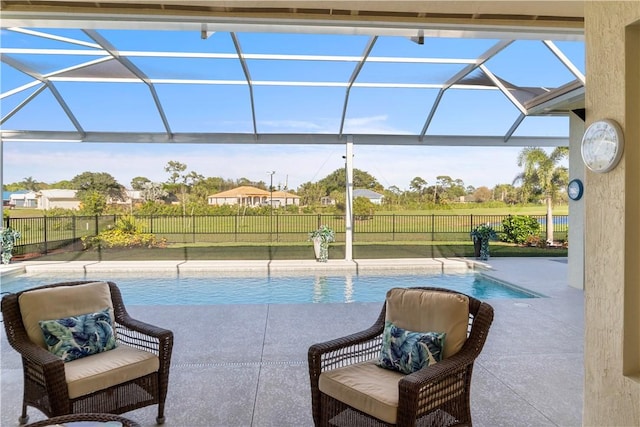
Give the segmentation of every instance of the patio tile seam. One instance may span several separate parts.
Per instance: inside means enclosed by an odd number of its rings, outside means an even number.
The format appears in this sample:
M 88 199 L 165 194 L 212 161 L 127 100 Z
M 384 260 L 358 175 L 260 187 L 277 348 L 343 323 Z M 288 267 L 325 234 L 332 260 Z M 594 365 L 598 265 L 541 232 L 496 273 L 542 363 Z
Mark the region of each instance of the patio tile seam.
M 305 365 L 308 361 L 256 361 L 254 362 L 216 362 L 194 363 L 188 363 L 172 364 L 172 368 L 191 368 L 214 367 L 239 367 L 262 366 L 300 366 Z
M 489 369 L 481 364 L 480 362 L 476 362 L 476 364 L 479 364 L 484 371 L 488 374 L 501 384 L 512 393 L 520 399 L 552 424 L 558 426 L 558 424 L 543 412 L 533 403 L 519 393 L 507 383 L 502 380 L 497 376 Z
M 262 370 L 262 363 L 264 359 L 264 352 L 265 344 L 267 336 L 269 321 L 270 308 L 270 304 L 267 304 L 263 334 L 262 344 L 261 348 L 260 359 L 258 366 L 258 370 L 252 410 L 251 421 L 250 425 L 252 426 L 255 424 L 256 406 L 258 401 L 260 386 L 260 381 Z

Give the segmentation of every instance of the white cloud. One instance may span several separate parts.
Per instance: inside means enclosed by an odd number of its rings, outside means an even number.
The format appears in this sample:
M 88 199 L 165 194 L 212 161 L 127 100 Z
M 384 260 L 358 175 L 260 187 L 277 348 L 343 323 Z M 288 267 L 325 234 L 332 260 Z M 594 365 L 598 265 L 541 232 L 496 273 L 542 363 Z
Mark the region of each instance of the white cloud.
M 390 125 L 388 121 L 389 117 L 386 115 L 378 115 L 374 116 L 345 119 L 344 133 L 363 134 L 409 134 L 407 130 L 402 130 Z

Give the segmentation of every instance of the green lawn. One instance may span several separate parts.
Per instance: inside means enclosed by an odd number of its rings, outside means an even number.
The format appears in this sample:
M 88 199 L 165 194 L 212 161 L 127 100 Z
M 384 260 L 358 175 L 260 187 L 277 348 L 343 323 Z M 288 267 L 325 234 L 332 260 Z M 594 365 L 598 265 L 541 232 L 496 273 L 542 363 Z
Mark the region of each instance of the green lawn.
M 170 260 L 284 260 L 313 259 L 313 249 L 310 242 L 306 244 L 277 244 L 267 245 L 249 244 L 202 246 L 173 246 L 169 248 L 112 250 L 52 253 L 36 259 L 46 261 L 105 261 Z M 446 242 L 428 242 L 412 244 L 355 244 L 353 250 L 354 259 L 424 258 L 437 257 L 463 257 L 474 258 L 472 243 Z M 567 256 L 567 248 L 544 248 L 522 247 L 493 241 L 490 246 L 491 257 L 512 257 Z M 329 254 L 331 259 L 344 259 L 344 244 L 331 244 Z
M 543 205 L 529 205 L 521 206 L 519 205 L 496 208 L 476 207 L 467 207 L 470 205 L 460 204 L 451 205 L 451 209 L 439 209 L 384 211 L 376 211 L 380 215 L 389 215 L 393 214 L 400 215 L 468 215 L 472 214 L 483 215 L 546 215 L 546 207 Z M 42 217 L 44 212 L 38 209 L 16 208 L 4 211 L 12 218 Z M 564 204 L 559 204 L 553 207 L 554 215 L 564 215 L 568 214 L 568 205 Z

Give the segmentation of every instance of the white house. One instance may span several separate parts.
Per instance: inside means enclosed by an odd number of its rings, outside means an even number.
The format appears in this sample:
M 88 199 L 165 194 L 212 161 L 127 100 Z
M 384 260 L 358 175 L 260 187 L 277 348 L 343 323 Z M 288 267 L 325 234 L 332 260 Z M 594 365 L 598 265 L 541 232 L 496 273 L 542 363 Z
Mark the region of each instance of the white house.
M 129 189 L 125 189 L 123 192 L 123 200 L 113 198 L 109 198 L 108 201 L 109 204 L 124 205 L 129 206 L 142 201 L 141 191 Z
M 60 189 L 51 189 L 47 190 L 41 190 L 36 193 L 37 203 L 37 208 L 45 210 L 54 208 L 75 209 L 79 209 L 80 205 L 80 201 L 76 197 L 76 190 Z
M 358 197 L 364 197 L 370 200 L 374 204 L 381 205 L 385 196 L 383 195 L 368 189 L 353 189 L 353 197 L 354 199 Z
M 10 194 L 9 199 L 9 206 L 13 208 L 37 208 L 37 197 L 35 192 L 23 192 L 21 193 L 14 193 Z

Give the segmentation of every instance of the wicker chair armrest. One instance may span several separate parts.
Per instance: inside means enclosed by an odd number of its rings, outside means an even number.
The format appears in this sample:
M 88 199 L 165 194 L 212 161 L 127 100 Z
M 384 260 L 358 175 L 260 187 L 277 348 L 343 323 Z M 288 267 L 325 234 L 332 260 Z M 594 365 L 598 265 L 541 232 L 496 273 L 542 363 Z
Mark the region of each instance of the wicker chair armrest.
M 62 368 L 64 364 L 63 360 L 59 357 L 28 340 L 17 340 L 10 345 L 25 359 L 33 365 L 40 366 L 45 366 L 49 365 L 53 366 L 59 364 Z
M 59 357 L 35 344 L 30 341 L 20 341 L 11 344 L 22 357 L 23 361 L 24 375 L 29 377 L 46 389 L 50 397 L 50 402 L 53 407 L 57 407 L 64 404 L 68 398 L 68 390 L 66 381 L 64 361 Z
M 173 331 L 159 327 L 128 317 L 121 317 L 116 320 L 117 339 L 120 343 L 148 351 L 155 354 L 160 357 L 161 364 L 170 359 L 173 343 Z
M 438 382 L 449 376 L 455 376 L 467 369 L 468 366 L 474 363 L 475 358 L 464 354 L 461 351 L 456 354 L 431 366 L 426 367 L 404 377 L 400 381 L 399 386 L 408 390 L 417 390 L 431 383 Z
M 373 354 L 377 355 L 379 351 L 379 343 L 381 339 L 382 329 L 378 324 L 374 324 L 373 326 L 365 330 L 324 342 L 311 345 L 308 351 L 309 366 L 315 370 L 318 374 L 323 371 L 371 359 Z
M 119 316 L 116 320 L 117 323 L 125 328 L 147 336 L 159 339 L 163 339 L 168 336 L 173 336 L 172 331 L 135 319 L 126 314 Z
M 313 344 L 309 349 L 309 353 L 320 355 L 346 348 L 375 339 L 382 334 L 382 330 L 375 325 L 365 330 L 342 337 L 330 340 L 325 342 Z

